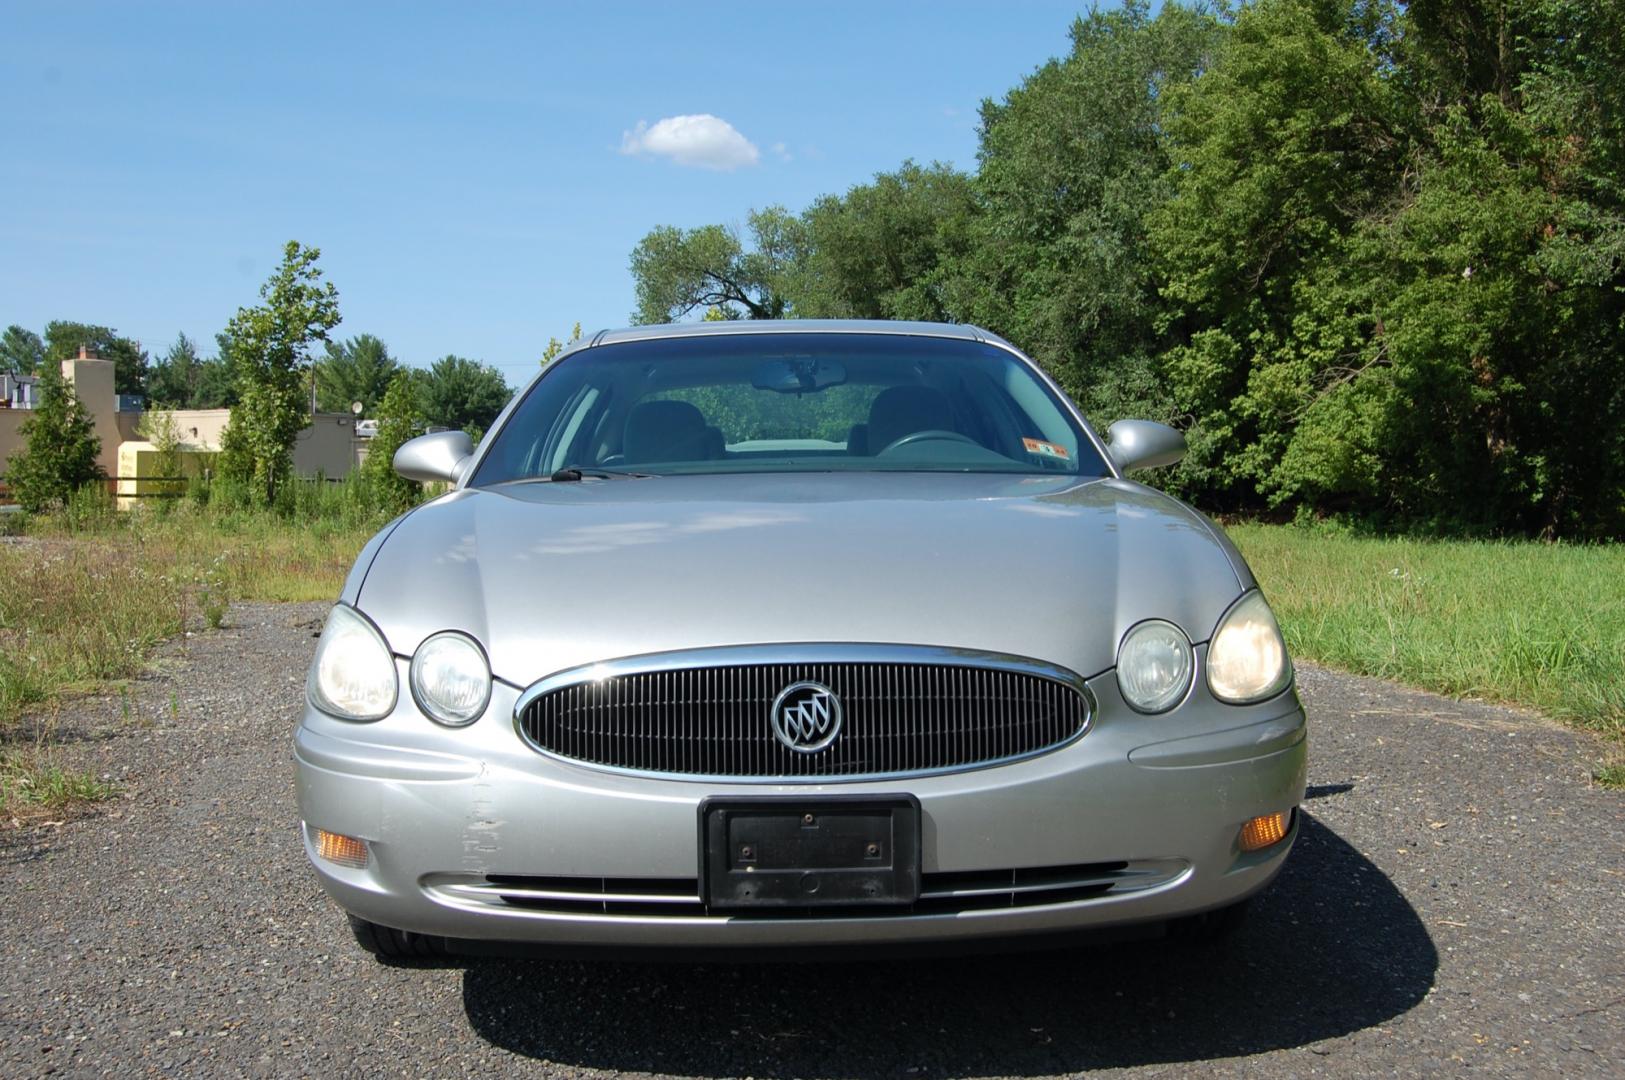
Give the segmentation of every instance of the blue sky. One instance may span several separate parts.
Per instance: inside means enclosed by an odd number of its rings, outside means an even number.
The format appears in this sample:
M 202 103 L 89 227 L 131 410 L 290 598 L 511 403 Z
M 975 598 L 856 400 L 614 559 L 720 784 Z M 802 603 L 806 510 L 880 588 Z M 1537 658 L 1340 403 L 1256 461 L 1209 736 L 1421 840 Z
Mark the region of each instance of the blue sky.
M 974 167 L 976 107 L 1065 49 L 1077 2 L 753 4 L 746 6 L 576 4 L 472 5 L 20 3 L 0 0 L 7 61 L 0 68 L 0 109 L 7 147 L 0 160 L 0 319 L 39 331 L 53 317 L 113 325 L 159 355 L 181 330 L 213 352 L 213 334 L 254 295 L 289 238 L 318 246 L 341 296 L 341 336 L 374 332 L 402 359 L 421 366 L 450 351 L 498 365 L 513 383 L 531 373 L 544 342 L 579 319 L 587 329 L 625 324 L 634 302 L 627 255 L 655 224 L 741 223 L 750 208 L 779 202 L 793 209 L 912 158 Z

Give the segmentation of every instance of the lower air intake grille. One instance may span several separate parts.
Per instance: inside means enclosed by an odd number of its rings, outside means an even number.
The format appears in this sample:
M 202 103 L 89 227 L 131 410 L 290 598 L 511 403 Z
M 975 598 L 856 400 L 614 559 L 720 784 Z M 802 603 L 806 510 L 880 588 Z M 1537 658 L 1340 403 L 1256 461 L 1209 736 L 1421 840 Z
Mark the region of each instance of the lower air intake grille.
M 953 914 L 1074 902 L 1157 888 L 1182 877 L 1189 865 L 1175 858 L 1046 867 L 923 874 L 919 899 L 911 905 L 882 907 L 783 908 L 749 912 L 734 910 L 714 915 L 704 903 L 697 878 L 630 879 L 507 875 L 436 875 L 429 883 L 431 893 L 454 902 L 522 909 L 544 914 L 698 919 L 765 920 L 880 918 Z

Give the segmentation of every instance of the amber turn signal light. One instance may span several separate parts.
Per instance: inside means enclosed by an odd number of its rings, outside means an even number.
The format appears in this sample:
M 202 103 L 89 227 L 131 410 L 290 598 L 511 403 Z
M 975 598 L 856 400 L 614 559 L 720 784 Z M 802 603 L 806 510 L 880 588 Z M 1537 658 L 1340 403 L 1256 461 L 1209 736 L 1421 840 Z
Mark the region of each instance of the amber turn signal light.
M 1278 843 L 1287 836 L 1289 817 L 1289 813 L 1284 811 L 1254 818 L 1245 823 L 1240 831 L 1239 844 L 1242 851 L 1247 852 L 1258 851 Z
M 367 845 L 363 840 L 322 830 L 315 829 L 317 853 L 322 859 L 344 866 L 354 868 L 366 868 L 369 856 Z

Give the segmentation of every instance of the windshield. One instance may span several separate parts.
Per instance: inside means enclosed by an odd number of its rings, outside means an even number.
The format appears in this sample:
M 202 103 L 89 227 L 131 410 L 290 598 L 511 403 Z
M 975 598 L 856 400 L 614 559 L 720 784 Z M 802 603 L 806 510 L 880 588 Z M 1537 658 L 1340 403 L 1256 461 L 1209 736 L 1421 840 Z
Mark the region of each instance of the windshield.
M 562 359 L 541 377 L 498 431 L 472 482 L 478 486 L 549 476 L 567 468 L 650 474 L 836 471 L 926 471 L 1108 475 L 1105 463 L 1061 401 L 1027 366 L 1002 348 L 967 340 L 885 334 L 762 333 L 632 341 L 583 349 Z

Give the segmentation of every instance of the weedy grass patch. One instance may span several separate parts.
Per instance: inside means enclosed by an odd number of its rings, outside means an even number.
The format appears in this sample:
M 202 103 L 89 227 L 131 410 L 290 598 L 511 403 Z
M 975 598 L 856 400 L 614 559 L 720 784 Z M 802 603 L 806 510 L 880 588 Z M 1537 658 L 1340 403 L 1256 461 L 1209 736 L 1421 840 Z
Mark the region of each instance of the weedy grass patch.
M 38 751 L 7 751 L 0 754 L 0 817 L 19 823 L 70 811 L 79 806 L 111 798 L 116 792 L 115 786 L 98 778 L 93 772 L 62 767 L 46 753 Z
M 228 625 L 231 601 L 297 601 L 335 598 L 358 550 L 385 519 L 373 509 L 345 504 L 346 492 L 317 489 L 292 508 L 256 509 L 176 500 L 119 513 L 98 493 L 77 495 L 57 513 L 29 517 L 0 549 L 0 693 L 0 805 L 14 818 L 25 805 L 55 808 L 107 796 L 98 781 L 53 763 L 51 731 L 24 731 L 21 717 L 74 694 L 99 690 L 142 673 L 155 646 L 187 629 L 206 630 Z
M 1604 783 L 1625 784 L 1625 547 L 1368 538 L 1312 528 L 1243 524 L 1226 528 L 1246 556 L 1278 616 L 1294 654 L 1338 669 L 1390 679 L 1437 692 L 1531 707 L 1561 721 L 1603 734 L 1613 755 L 1595 774 Z
M 39 540 L 0 546 L 0 620 L 0 731 L 24 708 L 73 689 L 89 689 L 110 680 L 139 674 L 152 647 L 179 631 L 185 616 L 186 590 L 172 567 L 151 559 L 136 546 L 100 545 L 73 541 Z

